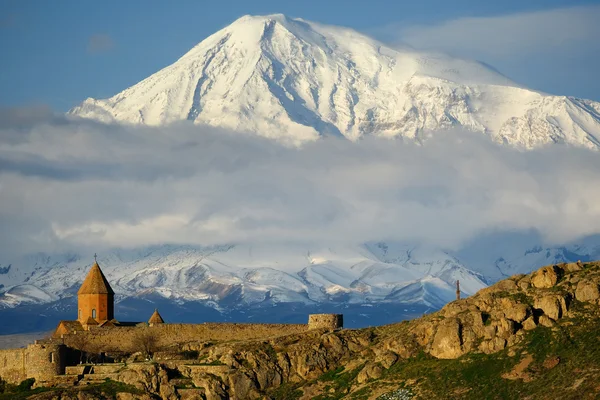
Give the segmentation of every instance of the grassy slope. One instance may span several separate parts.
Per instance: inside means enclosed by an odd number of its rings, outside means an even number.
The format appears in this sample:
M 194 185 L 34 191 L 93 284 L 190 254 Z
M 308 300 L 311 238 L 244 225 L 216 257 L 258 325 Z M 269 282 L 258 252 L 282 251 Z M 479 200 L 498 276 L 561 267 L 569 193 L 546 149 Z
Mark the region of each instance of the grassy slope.
M 590 313 L 586 312 L 571 318 L 564 319 L 554 328 L 539 327 L 529 333 L 524 341 L 513 347 L 494 354 L 469 354 L 454 360 L 442 360 L 423 354 L 418 357 L 398 363 L 388 370 L 383 377 L 344 397 L 352 399 L 366 399 L 371 397 L 369 393 L 388 392 L 398 388 L 409 388 L 416 398 L 431 399 L 572 399 L 600 399 L 600 317 L 592 311 L 593 317 L 584 317 Z M 501 376 L 511 371 L 523 359 L 530 355 L 534 359 L 523 372 L 528 378 L 511 380 L 506 379 Z M 544 361 L 558 358 L 560 362 L 554 367 L 544 366 Z M 579 309 L 597 307 L 574 302 L 573 309 Z M 339 398 L 334 395 L 328 398 Z

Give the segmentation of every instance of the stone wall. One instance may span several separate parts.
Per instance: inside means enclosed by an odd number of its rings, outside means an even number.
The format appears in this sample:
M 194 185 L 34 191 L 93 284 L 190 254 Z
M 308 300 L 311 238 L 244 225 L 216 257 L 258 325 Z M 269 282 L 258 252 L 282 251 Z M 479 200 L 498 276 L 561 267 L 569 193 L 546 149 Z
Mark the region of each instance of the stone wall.
M 82 335 L 86 336 L 85 344 L 90 352 L 128 352 L 135 351 L 134 340 L 144 330 L 151 333 L 157 340 L 158 347 L 164 348 L 172 345 L 191 342 L 220 341 L 225 341 L 259 339 L 265 339 L 285 335 L 303 332 L 307 330 L 307 325 L 303 324 L 249 324 L 227 323 L 205 323 L 203 324 L 159 324 L 149 327 L 130 327 L 98 328 L 83 332 L 78 332 L 74 334 L 62 335 L 65 344 L 71 347 L 78 348 L 82 341 L 77 336 Z
M 329 329 L 333 330 L 343 328 L 343 314 L 310 314 L 308 322 L 308 329 Z
M 28 345 L 26 352 L 26 370 L 27 378 L 34 378 L 38 381 L 42 381 L 50 379 L 56 375 L 61 375 L 65 373 L 66 355 L 66 348 L 64 345 L 51 343 L 37 344 Z
M 25 358 L 25 349 L 11 349 L 9 350 L 0 350 L 0 378 L 10 383 L 19 383 L 25 379 L 26 379 Z
M 37 382 L 49 379 L 56 375 L 64 374 L 65 368 L 65 354 L 66 350 L 65 346 L 58 344 L 33 344 L 24 349 L 0 350 L 0 377 L 10 383 L 19 383 L 28 378 L 35 378 Z

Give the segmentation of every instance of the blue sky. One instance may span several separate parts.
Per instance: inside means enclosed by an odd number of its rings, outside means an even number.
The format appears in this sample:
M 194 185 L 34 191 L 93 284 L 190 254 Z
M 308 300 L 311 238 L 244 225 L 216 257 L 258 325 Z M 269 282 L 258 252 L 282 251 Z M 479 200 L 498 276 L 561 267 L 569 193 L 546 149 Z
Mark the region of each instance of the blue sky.
M 181 0 L 174 2 L 140 0 L 88 2 L 66 0 L 56 1 L 3 0 L 0 5 L 0 106 L 48 105 L 58 111 L 65 111 L 87 97 L 101 98 L 111 96 L 171 63 L 204 38 L 243 15 L 279 13 L 325 23 L 348 26 L 391 43 L 406 42 L 416 47 L 439 50 L 489 63 L 513 79 L 530 87 L 548 92 L 600 100 L 600 46 L 597 41 L 600 36 L 600 1 L 560 0 L 505 0 L 492 2 L 479 0 L 363 1 L 314 0 L 294 1 L 245 1 L 235 0 L 214 2 Z

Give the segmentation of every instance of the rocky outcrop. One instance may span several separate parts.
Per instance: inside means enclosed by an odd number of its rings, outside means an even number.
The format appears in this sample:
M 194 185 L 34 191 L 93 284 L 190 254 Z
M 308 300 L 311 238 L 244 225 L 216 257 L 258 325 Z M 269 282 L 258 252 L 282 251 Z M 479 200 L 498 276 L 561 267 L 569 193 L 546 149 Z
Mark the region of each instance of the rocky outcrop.
M 531 278 L 531 283 L 534 287 L 539 288 L 549 288 L 554 286 L 558 282 L 560 269 L 556 266 L 548 266 L 540 269 L 533 274 Z
M 491 354 L 513 346 L 522 342 L 529 331 L 544 327 L 556 327 L 564 318 L 573 316 L 578 310 L 597 310 L 600 303 L 600 262 L 561 264 L 544 267 L 529 275 L 518 275 L 497 283 L 468 298 L 451 302 L 439 311 L 415 320 L 381 327 L 357 330 L 344 330 L 318 329 L 260 340 L 187 344 L 179 350 L 193 349 L 199 353 L 199 359 L 190 361 L 173 360 L 162 364 L 132 364 L 117 373 L 115 379 L 140 389 L 152 396 L 164 399 L 190 399 L 203 398 L 209 400 L 282 398 L 268 395 L 283 385 L 303 384 L 304 398 L 316 397 L 325 390 L 333 390 L 331 386 L 319 381 L 324 374 L 342 371 L 354 388 L 370 384 L 386 375 L 386 371 L 418 354 L 427 353 L 431 358 L 454 359 L 472 352 Z M 508 380 L 531 381 L 531 357 L 525 356 L 511 369 L 501 375 Z M 190 383 L 189 387 L 183 388 L 168 377 L 174 369 Z M 554 368 L 561 360 L 554 355 L 543 364 L 544 369 Z M 137 398 L 129 394 L 120 394 L 122 399 Z
M 456 358 L 468 352 L 479 351 L 486 353 L 496 352 L 521 341 L 527 331 L 531 331 L 539 325 L 550 327 L 557 321 L 568 315 L 571 303 L 575 301 L 600 304 L 600 263 L 571 263 L 543 267 L 529 275 L 517 275 L 482 290 L 468 299 L 454 301 L 432 316 L 413 321 L 412 331 L 416 342 L 430 354 L 438 358 Z
M 584 302 L 589 302 L 598 301 L 600 298 L 600 293 L 599 286 L 597 282 L 589 281 L 580 281 L 577 286 L 575 292 L 575 296 L 577 300 Z
M 361 365 L 354 381 L 359 385 L 376 379 L 400 360 L 413 357 L 422 350 L 437 358 L 453 359 L 470 352 L 494 353 L 521 342 L 528 332 L 540 326 L 552 326 L 569 314 L 573 301 L 597 303 L 600 278 L 600 263 L 581 265 L 575 263 L 546 266 L 529 275 L 518 275 L 497 283 L 466 299 L 451 302 L 438 312 L 410 322 L 366 330 L 316 331 L 274 339 L 262 343 L 216 346 L 210 350 L 209 360 L 220 360 L 235 372 L 221 378 L 229 392 L 254 398 L 264 391 L 287 382 L 300 382 L 312 380 L 340 366 Z M 515 371 L 511 378 L 526 380 L 528 375 Z

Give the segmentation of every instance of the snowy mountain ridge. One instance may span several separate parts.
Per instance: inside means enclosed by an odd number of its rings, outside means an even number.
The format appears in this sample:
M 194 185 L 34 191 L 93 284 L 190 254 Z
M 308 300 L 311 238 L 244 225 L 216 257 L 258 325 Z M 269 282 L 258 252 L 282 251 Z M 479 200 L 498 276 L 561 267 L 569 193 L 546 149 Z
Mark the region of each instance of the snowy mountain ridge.
M 510 275 L 529 272 L 539 266 L 554 263 L 600 259 L 600 237 L 592 237 L 579 244 L 557 247 L 536 246 L 514 250 L 501 256 L 484 249 L 490 256 L 483 258 L 464 254 L 463 260 L 441 249 L 410 244 L 380 242 L 334 248 L 323 246 L 308 247 L 297 245 L 230 245 L 205 248 L 190 246 L 165 245 L 131 250 L 114 250 L 100 255 L 99 263 L 120 300 L 155 295 L 175 303 L 200 302 L 217 310 L 238 309 L 282 303 L 295 303 L 307 305 L 332 304 L 417 304 L 437 309 L 455 298 L 455 282 L 460 279 L 462 295 L 470 295 L 491 283 Z M 41 304 L 74 297 L 91 264 L 89 258 L 73 254 L 53 255 L 29 255 L 11 264 L 0 264 L 0 308 L 31 304 Z
M 394 247 L 394 262 L 385 259 L 390 253 L 387 244 L 373 244 L 363 246 L 305 251 L 299 247 L 274 248 L 270 246 L 223 246 L 207 249 L 185 246 L 162 246 L 134 251 L 115 251 L 99 258 L 100 265 L 119 298 L 142 297 L 152 293 L 177 302 L 194 301 L 204 302 L 215 308 L 242 307 L 268 303 L 295 303 L 312 304 L 334 302 L 343 302 L 353 304 L 376 302 L 391 302 L 418 303 L 437 308 L 454 297 L 454 282 L 459 279 L 463 282 L 462 289 L 465 295 L 470 295 L 486 285 L 479 274 L 469 271 L 450 255 L 400 246 Z M 12 308 L 20 303 L 47 302 L 73 296 L 89 269 L 89 260 L 73 255 L 53 257 L 40 256 L 21 261 L 21 265 L 0 276 L 0 280 L 6 289 L 0 304 Z
M 528 149 L 551 143 L 567 143 L 592 149 L 600 148 L 600 103 L 570 97 L 549 95 L 522 87 L 482 63 L 416 51 L 411 48 L 392 48 L 350 29 L 325 25 L 279 15 L 243 17 L 202 41 L 174 63 L 109 99 L 88 99 L 70 111 L 70 115 L 110 122 L 152 125 L 161 125 L 186 120 L 255 134 L 296 145 L 315 140 L 324 135 L 342 136 L 354 141 L 368 135 L 423 141 L 434 131 L 458 127 L 488 135 L 497 142 Z

